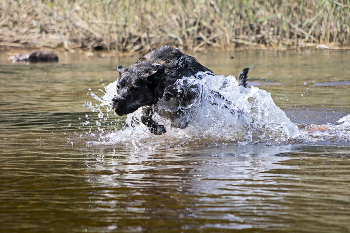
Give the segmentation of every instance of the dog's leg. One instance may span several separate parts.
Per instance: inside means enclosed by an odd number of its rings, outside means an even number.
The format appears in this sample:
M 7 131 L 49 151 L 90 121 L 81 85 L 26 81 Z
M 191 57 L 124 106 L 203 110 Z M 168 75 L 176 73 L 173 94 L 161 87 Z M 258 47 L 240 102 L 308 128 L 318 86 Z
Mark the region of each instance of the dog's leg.
M 152 133 L 156 135 L 160 135 L 164 133 L 166 133 L 165 127 L 164 126 L 159 124 L 152 119 L 153 113 L 154 113 L 152 107 L 144 107 L 142 112 L 141 121 L 141 122 L 149 128 L 151 132 Z
M 174 127 L 178 128 L 183 129 L 187 127 L 189 123 L 189 116 L 182 110 L 178 110 L 171 119 L 171 125 Z

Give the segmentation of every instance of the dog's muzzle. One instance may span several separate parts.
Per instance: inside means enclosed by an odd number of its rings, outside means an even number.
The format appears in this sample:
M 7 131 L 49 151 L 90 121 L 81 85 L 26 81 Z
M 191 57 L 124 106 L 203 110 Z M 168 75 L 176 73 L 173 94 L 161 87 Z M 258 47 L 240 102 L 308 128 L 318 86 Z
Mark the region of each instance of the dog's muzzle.
M 112 99 L 112 108 L 116 110 L 114 111 L 120 116 L 128 114 L 125 111 L 126 104 L 125 100 L 118 96 L 117 96 Z

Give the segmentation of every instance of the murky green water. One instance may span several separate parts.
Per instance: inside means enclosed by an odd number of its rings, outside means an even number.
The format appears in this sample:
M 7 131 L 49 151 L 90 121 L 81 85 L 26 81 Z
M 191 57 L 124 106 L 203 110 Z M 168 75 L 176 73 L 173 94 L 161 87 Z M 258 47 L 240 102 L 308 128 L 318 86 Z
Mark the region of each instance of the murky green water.
M 53 64 L 14 64 L 7 62 L 7 53 L 0 53 L 0 210 L 0 232 L 230 232 L 234 230 L 244 232 L 350 232 L 350 145 L 346 131 L 336 131 L 331 135 L 321 135 L 316 131 L 307 139 L 288 144 L 269 144 L 238 145 L 234 143 L 213 144 L 199 141 L 188 143 L 155 146 L 144 141 L 145 149 L 139 141 L 138 147 L 98 143 L 102 129 L 110 133 L 120 128 L 116 115 L 110 113 L 107 121 L 97 122 L 97 114 L 84 107 L 85 102 L 97 102 L 86 93 L 95 92 L 117 79 L 116 66 L 121 63 L 126 66 L 136 61 L 136 57 L 109 57 L 59 53 L 60 62 Z M 304 50 L 283 52 L 265 51 L 215 52 L 195 55 L 200 62 L 219 74 L 227 75 L 231 74 L 238 75 L 241 69 L 256 63 L 249 76 L 252 84 L 270 92 L 276 104 L 284 110 L 291 119 L 301 127 L 317 124 L 336 125 L 340 118 L 350 114 L 350 86 L 349 51 Z

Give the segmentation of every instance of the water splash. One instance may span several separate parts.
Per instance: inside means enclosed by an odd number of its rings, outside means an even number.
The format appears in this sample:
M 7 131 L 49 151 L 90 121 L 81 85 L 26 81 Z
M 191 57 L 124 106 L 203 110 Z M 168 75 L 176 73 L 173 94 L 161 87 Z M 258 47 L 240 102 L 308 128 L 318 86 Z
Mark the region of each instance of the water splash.
M 193 102 L 188 108 L 190 123 L 185 129 L 173 128 L 170 121 L 155 114 L 154 119 L 166 127 L 167 133 L 163 135 L 154 135 L 140 122 L 141 108 L 132 114 L 128 114 L 125 120 L 115 115 L 111 118 L 122 122 L 123 127 L 109 130 L 101 130 L 98 140 L 92 143 L 120 145 L 138 150 L 152 150 L 170 147 L 179 147 L 187 145 L 204 145 L 209 144 L 214 145 L 233 142 L 241 145 L 260 143 L 277 144 L 297 142 L 312 142 L 326 140 L 333 141 L 337 140 L 350 141 L 350 115 L 339 120 L 337 125 L 328 124 L 324 127 L 328 130 L 318 130 L 311 133 L 306 130 L 300 130 L 273 101 L 269 93 L 256 87 L 245 88 L 238 85 L 237 80 L 232 76 L 214 76 L 199 72 L 197 75 L 179 80 L 179 85 L 193 85 L 198 86 L 200 98 Z M 89 93 L 100 104 L 84 103 L 86 107 L 98 113 L 100 120 L 110 120 L 108 113 L 112 111 L 111 106 L 111 100 L 116 94 L 116 82 L 112 82 L 102 91 L 104 95 L 100 97 L 93 93 Z
M 337 124 L 332 124 L 330 123 L 322 125 L 316 125 L 312 124 L 307 127 L 312 130 L 305 131 L 307 130 L 300 130 L 300 135 L 299 139 L 307 142 L 318 143 L 322 142 L 323 143 L 330 143 L 335 144 L 333 143 L 342 144 L 348 144 L 350 141 L 350 115 L 348 115 L 343 117 L 337 121 Z
M 114 130 L 110 132 L 104 132 L 99 141 L 103 143 L 118 143 L 132 146 L 136 148 L 140 145 L 144 146 L 144 142 L 148 140 L 150 146 L 156 146 L 159 142 L 168 143 L 172 140 L 177 145 L 182 143 L 207 142 L 209 141 L 217 143 L 228 142 L 251 143 L 266 142 L 285 142 L 299 136 L 299 131 L 296 125 L 292 123 L 281 109 L 275 105 L 269 93 L 256 87 L 246 88 L 239 86 L 237 80 L 232 76 L 214 76 L 203 73 L 199 73 L 194 77 L 185 78 L 179 81 L 179 85 L 184 85 L 180 82 L 185 82 L 189 85 L 195 85 L 199 87 L 200 94 L 200 98 L 188 107 L 191 121 L 187 128 L 181 129 L 171 127 L 171 122 L 156 115 L 154 117 L 159 123 L 164 124 L 167 129 L 166 135 L 156 136 L 151 134 L 145 126 L 140 123 L 141 109 L 128 115 L 125 121 L 125 127 L 120 130 Z M 89 94 L 100 104 L 85 103 L 85 106 L 95 112 L 99 112 L 99 118 L 104 118 L 111 110 L 111 100 L 116 94 L 116 81 L 105 87 L 105 91 L 100 90 L 104 95 L 100 97 L 93 93 Z

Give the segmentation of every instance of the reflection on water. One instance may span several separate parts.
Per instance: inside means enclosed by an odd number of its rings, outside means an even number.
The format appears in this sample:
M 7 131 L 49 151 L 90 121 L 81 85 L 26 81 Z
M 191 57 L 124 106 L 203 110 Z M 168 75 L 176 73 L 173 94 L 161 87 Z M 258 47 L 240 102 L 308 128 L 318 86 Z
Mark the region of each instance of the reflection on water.
M 350 208 L 350 165 L 348 116 L 350 108 L 348 100 L 350 71 L 346 68 L 350 53 L 345 51 L 341 52 L 304 50 L 299 52 L 250 51 L 236 52 L 234 60 L 230 59 L 233 52 L 205 54 L 196 54 L 197 59 L 220 75 L 238 74 L 243 67 L 249 66 L 260 59 L 252 70 L 250 78 L 261 89 L 269 91 L 276 104 L 284 110 L 293 122 L 302 127 L 314 124 L 322 124 L 328 127 L 328 131 L 316 131 L 309 134 L 305 140 L 284 144 L 250 144 L 242 145 L 226 142 L 215 142 L 198 139 L 187 140 L 153 136 L 137 139 L 139 132 L 128 134 L 123 143 L 104 143 L 104 137 L 122 129 L 125 118 L 118 118 L 112 112 L 100 119 L 97 112 L 92 112 L 83 106 L 84 102 L 94 101 L 88 93 L 97 93 L 117 78 L 115 67 L 120 63 L 127 66 L 137 58 L 91 57 L 77 54 L 69 55 L 61 52 L 59 64 L 13 64 L 6 61 L 6 54 L 0 54 L 0 128 L 1 169 L 0 178 L 0 232 L 40 232 L 51 231 L 74 232 L 151 232 L 155 231 L 192 232 L 230 232 L 234 229 L 249 232 L 277 231 L 282 232 L 350 232 L 349 214 Z

